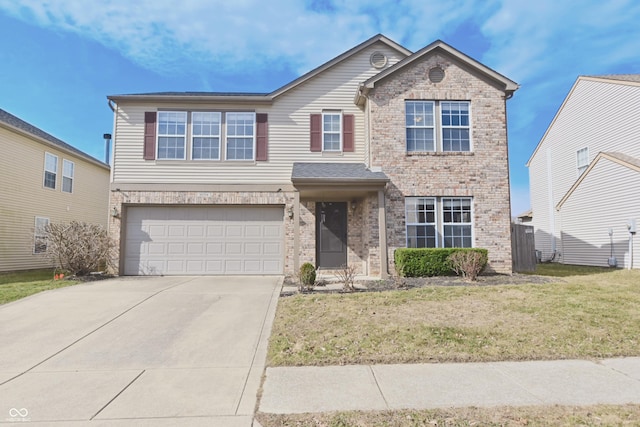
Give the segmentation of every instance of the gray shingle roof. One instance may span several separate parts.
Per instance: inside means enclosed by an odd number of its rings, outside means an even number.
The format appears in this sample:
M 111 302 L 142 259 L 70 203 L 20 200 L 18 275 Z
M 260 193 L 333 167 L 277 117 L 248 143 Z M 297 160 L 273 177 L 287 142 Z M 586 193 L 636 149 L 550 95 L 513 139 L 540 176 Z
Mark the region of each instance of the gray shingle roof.
M 57 147 L 63 150 L 70 152 L 95 163 L 96 162 L 106 167 L 110 167 L 107 164 L 95 158 L 72 146 L 57 138 L 11 114 L 4 110 L 0 109 L 0 123 L 4 123 L 10 126 L 21 130 L 31 135 L 44 140 Z
M 292 181 L 300 180 L 307 181 L 313 180 L 324 181 L 335 181 L 376 182 L 388 182 L 389 178 L 382 172 L 374 172 L 367 168 L 365 164 L 361 163 L 303 163 L 297 162 L 293 164 L 292 177 Z

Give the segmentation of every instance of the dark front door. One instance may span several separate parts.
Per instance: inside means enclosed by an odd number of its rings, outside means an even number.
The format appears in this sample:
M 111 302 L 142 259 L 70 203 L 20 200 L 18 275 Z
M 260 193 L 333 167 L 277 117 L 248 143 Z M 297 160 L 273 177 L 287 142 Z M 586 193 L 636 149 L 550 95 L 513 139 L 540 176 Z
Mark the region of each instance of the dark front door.
M 317 263 L 319 268 L 338 268 L 346 264 L 347 260 L 347 202 L 320 202 L 316 204 L 316 232 L 317 240 L 316 244 L 317 256 Z

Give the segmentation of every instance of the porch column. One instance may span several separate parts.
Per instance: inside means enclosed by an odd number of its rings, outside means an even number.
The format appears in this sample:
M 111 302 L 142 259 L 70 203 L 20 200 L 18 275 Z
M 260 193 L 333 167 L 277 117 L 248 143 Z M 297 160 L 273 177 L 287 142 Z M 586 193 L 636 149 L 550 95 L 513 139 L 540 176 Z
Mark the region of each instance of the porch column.
M 293 244 L 294 256 L 293 258 L 294 274 L 298 274 L 300 265 L 300 258 L 299 260 L 300 253 L 299 249 L 300 245 L 300 195 L 299 191 L 294 191 L 294 204 L 293 208 L 294 210 L 294 240 Z
M 379 189 L 378 192 L 378 212 L 379 234 L 380 262 L 380 270 L 381 278 L 383 279 L 388 277 L 388 261 L 387 244 L 386 221 L 385 196 L 383 189 Z

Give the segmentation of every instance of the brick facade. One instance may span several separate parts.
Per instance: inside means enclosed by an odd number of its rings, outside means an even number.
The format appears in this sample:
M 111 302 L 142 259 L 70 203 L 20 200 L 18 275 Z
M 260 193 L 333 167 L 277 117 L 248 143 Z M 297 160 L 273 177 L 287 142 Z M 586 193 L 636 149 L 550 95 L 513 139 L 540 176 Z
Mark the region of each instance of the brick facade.
M 469 196 L 473 197 L 473 218 L 474 246 L 489 249 L 489 270 L 501 273 L 511 273 L 510 219 L 510 206 L 505 99 L 504 91 L 489 84 L 482 78 L 461 67 L 459 63 L 443 55 L 433 55 L 425 57 L 377 84 L 370 94 L 372 166 L 379 166 L 391 180 L 386 193 L 387 223 L 389 262 L 393 264 L 393 253 L 396 248 L 406 246 L 405 216 L 405 197 L 414 196 Z M 470 101 L 472 151 L 462 153 L 446 152 L 406 154 L 405 100 L 445 100 Z M 440 83 L 432 83 L 428 78 L 429 70 L 437 65 L 445 71 L 445 77 Z

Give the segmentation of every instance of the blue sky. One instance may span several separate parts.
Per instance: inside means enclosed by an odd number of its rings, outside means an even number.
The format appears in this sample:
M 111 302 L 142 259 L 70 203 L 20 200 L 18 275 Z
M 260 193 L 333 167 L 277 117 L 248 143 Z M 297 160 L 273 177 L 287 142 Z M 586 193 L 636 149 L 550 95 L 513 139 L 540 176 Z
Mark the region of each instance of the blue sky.
M 104 159 L 103 133 L 112 132 L 113 116 L 107 105 L 106 95 L 163 91 L 228 91 L 269 92 L 380 32 L 414 52 L 438 38 L 522 85 L 508 104 L 509 144 L 513 215 L 529 208 L 528 171 L 525 164 L 578 75 L 640 73 L 640 2 L 636 0 L 479 0 L 475 1 L 387 0 L 251 0 L 216 1 L 110 0 L 0 0 L 0 107 L 96 157 Z

